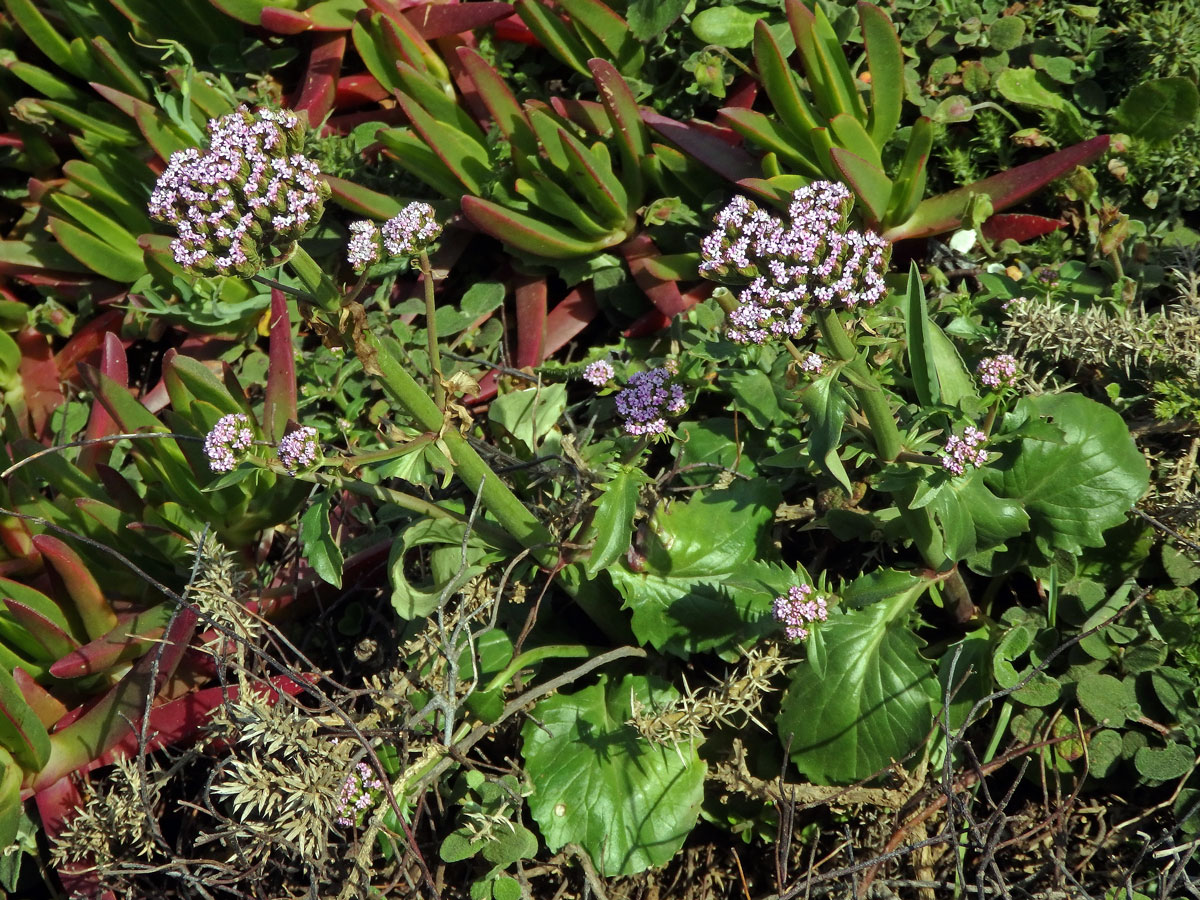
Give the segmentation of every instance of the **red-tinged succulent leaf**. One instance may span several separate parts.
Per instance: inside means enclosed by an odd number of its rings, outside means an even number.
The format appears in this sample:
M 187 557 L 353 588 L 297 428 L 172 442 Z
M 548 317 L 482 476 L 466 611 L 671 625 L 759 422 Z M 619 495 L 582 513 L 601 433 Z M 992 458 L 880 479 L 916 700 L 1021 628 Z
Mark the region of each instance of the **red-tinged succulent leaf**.
M 125 92 L 98 82 L 90 82 L 91 87 L 113 106 L 131 118 L 135 116 L 139 104 L 145 102 Z
M 985 238 L 990 241 L 1002 241 L 1008 239 L 1022 242 L 1046 235 L 1067 225 L 1066 220 L 1029 214 L 1007 214 L 1001 213 L 992 215 L 982 224 L 981 229 Z
M 133 486 L 119 471 L 107 465 L 101 463 L 96 465 L 95 474 L 100 480 L 106 497 L 112 504 L 137 520 L 141 517 L 146 503 Z
M 662 255 L 647 232 L 641 232 L 621 245 L 621 251 L 637 284 L 650 300 L 657 310 L 667 317 L 673 317 L 686 308 L 676 280 L 661 280 L 651 272 L 646 264 L 646 260 Z
M 718 120 L 763 150 L 771 152 L 795 169 L 807 176 L 820 177 L 822 170 L 814 164 L 810 156 L 811 149 L 806 153 L 793 133 L 773 118 L 753 110 L 725 107 L 720 110 Z
M 49 671 L 55 678 L 67 679 L 84 677 L 109 671 L 120 663 L 137 658 L 155 647 L 165 628 L 173 611 L 173 604 L 161 603 L 150 609 L 124 619 L 108 633 L 78 647 L 63 655 L 50 666 Z
M 54 358 L 60 381 L 73 383 L 78 377 L 77 364 L 94 359 L 97 363 L 108 334 L 118 334 L 125 314 L 122 310 L 109 309 L 90 320 L 76 331 Z
M 359 74 L 341 77 L 337 80 L 334 103 L 334 107 L 339 110 L 349 109 L 379 102 L 389 96 L 389 91 L 381 85 L 375 77 L 367 72 Z
M 277 441 L 285 435 L 288 421 L 298 419 L 297 404 L 297 386 L 295 370 L 295 352 L 292 341 L 291 326 L 287 303 L 284 292 L 272 288 L 269 330 L 269 362 L 264 407 L 264 426 L 268 440 Z
M 588 63 L 602 102 L 611 120 L 621 156 L 622 166 L 621 176 L 633 206 L 640 206 L 643 190 L 641 169 L 643 160 L 650 154 L 649 142 L 644 123 L 641 119 L 638 104 L 633 93 L 615 66 L 603 59 L 593 58 Z
M 834 147 L 830 152 L 832 160 L 856 196 L 865 206 L 867 225 L 873 225 L 881 221 L 886 213 L 892 192 L 892 183 L 883 170 L 875 166 L 869 161 L 841 147 Z
M 611 132 L 611 122 L 604 104 L 594 101 L 563 98 L 555 96 L 550 98 L 550 109 L 560 117 L 576 124 L 590 134 L 607 137 Z M 530 109 L 538 108 L 545 109 L 545 104 L 535 100 L 528 100 L 525 105 Z
M 24 774 L 22 769 L 7 751 L 0 747 L 0 840 L 7 846 L 15 843 L 23 812 L 22 808 L 21 787 Z
M 508 18 L 496 22 L 494 28 L 495 37 L 499 40 L 523 44 L 529 46 L 540 47 L 541 44 L 536 35 L 518 18 Z
M 480 1 L 448 4 L 433 3 L 410 7 L 403 12 L 424 39 L 430 40 L 471 31 L 488 26 L 513 16 L 514 10 L 509 3 Z
M 1018 203 L 1075 168 L 1093 162 L 1109 148 L 1110 135 L 1101 135 L 964 187 L 923 201 L 908 220 L 882 234 L 885 240 L 894 241 L 931 236 L 957 228 L 961 223 L 972 194 L 986 194 L 991 198 L 994 210 L 999 212 Z
M 99 367 L 101 372 L 122 386 L 128 387 L 128 365 L 124 346 L 118 335 L 110 331 L 104 334 L 104 343 Z M 100 402 L 93 400 L 92 408 L 84 435 L 84 439 L 93 440 L 120 433 L 119 427 Z M 77 464 L 80 469 L 86 472 L 94 472 L 98 463 L 106 461 L 112 455 L 112 444 L 95 444 L 81 448 Z
M 44 765 L 50 753 L 50 742 L 46 727 L 40 720 L 35 710 L 28 704 L 13 677 L 7 670 L 0 668 L 0 743 L 26 771 L 36 771 Z
M 74 55 L 68 42 L 50 23 L 37 8 L 32 0 L 5 0 L 8 13 L 26 36 L 33 42 L 38 49 L 58 67 L 78 77 L 87 77 L 89 73 L 86 68 Z
M 538 152 L 538 141 L 524 110 L 499 72 L 474 50 L 468 47 L 459 47 L 457 54 L 487 110 L 501 132 L 511 144 L 514 150 L 528 159 L 536 159 Z M 456 7 L 439 7 L 449 9 Z
M 83 560 L 65 542 L 45 534 L 33 537 L 33 544 L 51 567 L 51 577 L 60 579 L 63 588 L 72 601 L 89 638 L 94 639 L 107 633 L 117 625 L 117 618 L 97 581 Z
M 34 712 L 40 722 L 47 728 L 58 722 L 67 712 L 67 707 L 36 681 L 24 668 L 18 666 L 13 669 L 12 677 L 24 700 Z
M 700 259 L 700 254 L 695 252 L 665 255 L 655 255 L 643 257 L 644 264 L 648 272 L 656 278 L 665 281 L 697 281 L 700 277 L 698 270 Z
M 680 150 L 727 180 L 734 182 L 758 176 L 760 170 L 756 160 L 743 149 L 731 146 L 726 142 L 692 125 L 683 123 L 643 107 L 641 117 L 647 125 Z
M 397 95 L 398 102 L 425 144 L 468 191 L 477 195 L 483 192 L 483 185 L 489 180 L 492 166 L 487 149 L 456 128 L 436 120 L 419 105 L 403 95 Z
M 32 271 L 41 271 L 62 276 L 87 273 L 91 270 L 64 250 L 60 245 L 47 241 L 30 242 L 15 240 L 0 240 L 0 274 L 19 276 Z
M 33 427 L 33 434 L 39 437 L 46 435 L 51 413 L 65 402 L 58 371 L 51 346 L 46 336 L 32 328 L 24 328 L 17 334 L 16 341 L 21 353 L 19 372 L 24 386 L 24 402 Z
M 137 280 L 146 271 L 142 261 L 120 255 L 111 245 L 67 221 L 51 216 L 47 224 L 50 231 L 62 247 L 74 258 L 99 275 L 117 282 L 130 283 Z
M 625 338 L 637 338 L 644 337 L 662 330 L 669 326 L 672 319 L 657 309 L 653 309 L 635 320 L 622 334 Z
M 748 109 L 752 108 L 757 96 L 759 84 L 757 80 L 748 74 L 744 74 L 737 77 L 728 92 L 726 98 L 726 108 L 741 108 Z
M 265 7 L 260 14 L 260 25 L 267 30 L 277 34 L 290 35 L 300 34 L 313 28 L 313 23 L 304 13 L 278 7 Z
M 80 808 L 84 806 L 85 800 L 78 786 L 80 782 L 76 779 L 64 777 L 46 785 L 35 795 L 41 827 L 48 839 L 53 841 L 59 837 Z M 100 888 L 98 869 L 93 856 L 85 855 L 83 859 L 58 866 L 56 873 L 66 896 L 86 897 L 92 900 L 115 900 L 114 892 Z
M 616 230 L 610 236 L 591 240 L 585 240 L 526 215 L 519 213 L 478 197 L 464 196 L 461 202 L 464 215 L 475 226 L 486 233 L 525 252 L 549 259 L 567 259 L 590 255 L 620 242 L 625 236 L 624 230 Z
M 128 735 L 137 733 L 136 729 L 146 711 L 148 697 L 155 697 L 173 675 L 186 650 L 196 626 L 196 613 L 181 607 L 172 620 L 162 643 L 137 661 L 122 680 L 69 725 L 50 736 L 51 750 L 49 759 L 31 784 L 35 791 L 44 789 L 71 772 L 100 757 Z
M 549 358 L 584 330 L 599 315 L 599 308 L 596 304 L 592 287 L 587 283 L 573 290 L 564 298 L 556 304 L 547 317 L 546 330 L 545 355 Z
M 270 4 L 264 0 L 208 0 L 212 5 L 225 14 L 246 24 L 253 26 L 260 26 L 262 10 Z
M 368 189 L 349 181 L 332 176 L 322 176 L 330 188 L 332 201 L 353 213 L 379 220 L 386 220 L 398 214 L 402 208 L 401 204 L 389 196 Z
M 26 521 L 12 516 L 2 516 L 0 520 L 0 545 L 13 558 L 10 562 L 26 559 L 32 563 L 39 562 L 32 540 L 32 534 Z
M 589 77 L 590 73 L 586 67 L 586 62 L 592 55 L 576 35 L 562 20 L 556 12 L 551 10 L 535 0 L 515 0 L 514 4 L 517 14 L 535 36 L 542 47 L 554 56 L 584 77 Z
M 11 618 L 28 632 L 41 648 L 41 657 L 48 659 L 56 659 L 68 654 L 81 645 L 65 630 L 40 611 L 13 598 L 5 598 L 3 603 Z
M 517 326 L 517 341 L 516 366 L 520 368 L 539 365 L 544 359 L 547 313 L 547 283 L 544 276 L 519 276 L 514 291 Z
M 308 6 L 304 11 L 314 30 L 335 31 L 347 31 L 351 27 L 356 15 L 363 7 L 362 0 L 321 0 Z
M 104 36 L 97 36 L 90 41 L 94 57 L 106 71 L 109 76 L 125 90 L 144 101 L 150 101 L 151 94 L 145 83 L 130 62 Z
M 321 136 L 338 135 L 347 135 L 360 126 L 369 123 L 375 123 L 385 125 L 403 125 L 408 121 L 399 108 L 392 107 L 385 109 L 374 108 L 330 117 L 321 131 Z M 363 150 L 363 156 L 373 162 L 382 147 L 376 143 Z
M 340 71 L 348 39 L 344 31 L 319 34 L 315 36 L 299 98 L 293 107 L 296 112 L 306 114 L 311 127 L 315 128 L 323 122 L 333 107 L 337 91 L 337 77 Z

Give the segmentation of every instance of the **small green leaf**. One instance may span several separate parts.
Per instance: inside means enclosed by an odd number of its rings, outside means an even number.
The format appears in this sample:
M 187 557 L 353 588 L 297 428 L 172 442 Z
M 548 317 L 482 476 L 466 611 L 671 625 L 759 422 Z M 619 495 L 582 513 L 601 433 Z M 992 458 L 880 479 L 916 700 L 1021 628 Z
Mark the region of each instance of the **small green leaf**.
M 640 41 L 648 41 L 662 33 L 680 17 L 688 7 L 690 0 L 630 0 L 625 17 L 635 38 Z
M 987 37 L 990 48 L 997 51 L 1008 51 L 1016 49 L 1021 43 L 1026 30 L 1026 25 L 1024 20 L 1017 15 L 1001 17 L 987 29 Z
M 1078 683 L 1075 695 L 1080 705 L 1095 722 L 1117 728 L 1123 725 L 1127 719 L 1136 719 L 1141 714 L 1132 691 L 1132 684 L 1127 684 L 1109 674 L 1099 673 L 1087 676 Z
M 695 15 L 691 22 L 691 29 L 694 35 L 705 44 L 734 49 L 746 47 L 754 40 L 756 23 L 765 16 L 766 12 L 748 12 L 737 6 L 719 6 L 702 10 Z
M 1168 142 L 1188 126 L 1196 122 L 1200 100 L 1200 93 L 1192 80 L 1182 76 L 1174 76 L 1145 82 L 1133 88 L 1114 112 L 1114 116 L 1123 131 L 1134 137 L 1158 144 Z
M 609 568 L 621 558 L 629 548 L 637 504 L 641 485 L 650 482 L 649 477 L 637 466 L 625 466 L 603 488 L 604 492 L 596 503 L 596 512 L 592 522 L 594 542 L 585 566 L 588 578 L 595 578 L 598 573 Z
M 1195 761 L 1195 751 L 1190 747 L 1170 741 L 1162 748 L 1141 747 L 1135 754 L 1134 763 L 1139 773 L 1147 780 L 1153 782 L 1161 782 L 1181 778 L 1191 770 Z
M 643 740 L 628 722 L 634 698 L 650 710 L 674 700 L 677 693 L 659 679 L 628 675 L 615 685 L 604 675 L 599 683 L 572 694 L 558 694 L 535 705 L 522 732 L 525 765 L 536 791 L 528 798 L 529 808 L 551 852 L 569 843 L 579 843 L 591 856 L 601 874 L 608 876 L 633 874 L 667 863 L 677 852 L 698 820 L 706 768 L 692 743 L 666 747 Z
M 488 414 L 490 423 L 497 426 L 516 441 L 530 454 L 535 454 L 541 442 L 556 426 L 567 405 L 566 386 L 561 384 L 549 384 L 538 387 L 513 391 L 502 395 L 492 402 Z
M 304 557 L 323 580 L 337 587 L 341 587 L 344 562 L 342 552 L 332 532 L 329 519 L 332 499 L 330 493 L 325 493 L 304 512 L 300 524 L 300 539 Z

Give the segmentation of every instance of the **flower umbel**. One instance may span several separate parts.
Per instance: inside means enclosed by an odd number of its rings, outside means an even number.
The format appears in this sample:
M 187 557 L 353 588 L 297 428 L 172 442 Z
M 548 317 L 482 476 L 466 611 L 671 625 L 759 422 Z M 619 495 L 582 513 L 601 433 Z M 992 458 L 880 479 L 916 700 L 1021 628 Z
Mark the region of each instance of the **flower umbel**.
M 395 256 L 411 256 L 420 253 L 441 235 L 442 227 L 437 220 L 434 208 L 427 203 L 417 201 L 409 204 L 398 214 L 387 221 L 382 228 L 384 246 L 388 253 Z
M 736 197 L 715 218 L 716 229 L 702 240 L 700 273 L 714 279 L 751 280 L 738 296 L 740 306 L 729 315 L 728 339 L 741 343 L 763 343 L 771 338 L 798 338 L 807 328 L 807 315 L 813 308 L 870 306 L 878 302 L 887 290 L 883 278 L 891 246 L 874 232 L 849 229 L 846 221 L 853 203 L 851 192 L 841 183 L 817 181 L 794 192 L 786 223 L 743 197 Z
M 338 825 L 349 826 L 355 824 L 356 816 L 370 807 L 373 801 L 372 791 L 382 791 L 386 787 L 365 762 L 359 762 L 347 776 L 343 783 L 337 809 L 338 816 L 335 821 Z
M 637 436 L 661 434 L 666 431 L 666 413 L 680 413 L 686 405 L 682 387 L 673 381 L 674 370 L 669 366 L 636 373 L 629 378 L 627 385 L 616 396 L 617 411 L 624 418 L 624 428 L 628 434 Z
M 609 360 L 598 360 L 589 364 L 584 370 L 582 378 L 596 387 L 603 387 L 611 380 L 615 377 L 615 371 Z
M 359 220 L 350 224 L 351 237 L 347 245 L 347 259 L 357 274 L 361 274 L 368 267 L 379 260 L 382 246 L 379 230 L 375 223 L 369 220 Z
M 996 389 L 1010 386 L 1014 383 L 1020 372 L 1016 358 L 1008 353 L 985 358 L 977 365 L 977 372 L 980 382 L 986 386 Z
M 988 454 L 984 446 L 986 442 L 986 434 L 973 426 L 968 426 L 961 436 L 951 434 L 942 449 L 942 467 L 957 477 L 964 474 L 967 464 L 979 469 L 987 462 Z
M 175 260 L 193 274 L 204 276 L 232 274 L 250 278 L 269 261 L 271 247 L 284 254 L 320 217 L 330 192 L 315 162 L 300 153 L 305 128 L 300 118 L 290 111 L 259 109 L 252 113 L 245 105 L 232 113 L 208 121 L 209 149 L 190 148 L 174 153 L 152 193 L 148 209 L 151 217 L 175 226 L 178 236 L 171 245 Z
M 217 472 L 227 472 L 233 469 L 239 460 L 252 445 L 254 439 L 248 416 L 242 413 L 225 415 L 219 420 L 205 438 L 204 451 L 209 460 L 210 468 Z
M 298 470 L 312 465 L 320 454 L 317 429 L 309 426 L 304 426 L 290 432 L 279 441 L 277 449 L 278 458 L 290 475 L 295 475 Z
M 805 584 L 790 587 L 786 596 L 777 597 L 774 602 L 773 610 L 775 619 L 785 625 L 785 633 L 790 640 L 805 640 L 809 635 L 811 625 L 818 621 L 826 621 L 828 617 L 828 599 L 822 595 L 814 595 L 812 586 Z

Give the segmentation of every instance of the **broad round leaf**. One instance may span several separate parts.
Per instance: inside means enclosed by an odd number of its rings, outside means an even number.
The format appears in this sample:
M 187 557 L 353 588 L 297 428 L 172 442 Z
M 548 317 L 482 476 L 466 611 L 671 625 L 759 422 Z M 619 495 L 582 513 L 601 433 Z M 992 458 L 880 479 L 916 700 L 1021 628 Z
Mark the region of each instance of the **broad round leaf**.
M 817 784 L 846 783 L 866 778 L 914 749 L 927 735 L 941 691 L 931 663 L 918 652 L 922 643 L 904 623 L 904 618 L 928 583 L 907 573 L 889 572 L 873 579 L 872 590 L 888 586 L 888 596 L 872 604 L 828 619 L 808 641 L 819 640 L 821 650 L 793 669 L 776 725 L 782 742 L 790 742 L 792 758 L 801 772 Z
M 1019 403 L 1015 413 L 1030 420 L 1045 418 L 1062 431 L 1062 442 L 1024 438 L 1006 467 L 1001 462 L 985 469 L 985 481 L 996 495 L 1020 502 L 1030 517 L 1030 529 L 1041 552 L 1049 557 L 1056 549 L 1077 555 L 1085 547 L 1104 546 L 1103 532 L 1120 523 L 1148 486 L 1148 467 L 1119 414 L 1107 407 L 1077 394 L 1028 396 Z
M 591 855 L 599 871 L 606 876 L 633 874 L 665 863 L 677 852 L 696 823 L 703 796 L 705 766 L 692 746 L 665 747 L 648 743 L 629 724 L 632 696 L 651 707 L 669 702 L 675 695 L 670 688 L 641 676 L 627 676 L 615 686 L 604 676 L 598 684 L 569 695 L 558 694 L 536 705 L 523 732 L 523 753 L 534 792 L 529 799 L 529 808 L 552 852 L 569 843 L 578 843 Z

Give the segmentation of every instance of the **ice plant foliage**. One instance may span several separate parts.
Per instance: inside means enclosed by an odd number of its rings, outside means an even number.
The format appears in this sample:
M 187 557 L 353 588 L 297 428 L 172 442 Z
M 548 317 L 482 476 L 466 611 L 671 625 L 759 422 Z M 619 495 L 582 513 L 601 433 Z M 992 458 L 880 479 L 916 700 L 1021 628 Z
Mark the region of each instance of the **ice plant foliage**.
M 385 786 L 365 762 L 359 762 L 347 776 L 343 783 L 337 809 L 337 824 L 345 826 L 355 825 L 356 816 L 370 807 L 373 801 L 372 791 L 382 791 Z
M 209 460 L 211 469 L 217 472 L 227 472 L 233 469 L 241 457 L 251 446 L 254 439 L 248 416 L 243 413 L 224 415 L 205 438 L 204 451 Z
M 982 431 L 972 426 L 968 426 L 961 435 L 951 435 L 942 449 L 942 467 L 956 476 L 964 474 L 967 464 L 979 469 L 986 463 L 988 454 L 984 446 L 987 437 Z
M 674 371 L 668 367 L 660 367 L 636 373 L 629 378 L 627 385 L 616 395 L 616 407 L 624 422 L 624 429 L 628 434 L 637 436 L 663 434 L 666 430 L 666 414 L 676 414 L 683 411 L 686 405 L 682 387 L 673 381 Z
M 234 112 L 208 121 L 209 149 L 190 148 L 174 153 L 152 193 L 148 208 L 151 217 L 174 226 L 178 235 L 171 245 L 175 261 L 196 276 L 231 274 L 249 278 L 269 262 L 271 247 L 284 254 L 320 217 L 330 192 L 316 164 L 301 153 L 305 126 L 293 112 L 265 109 L 252 112 L 244 105 Z
M 738 195 L 714 218 L 716 228 L 702 240 L 700 273 L 715 280 L 749 282 L 738 295 L 739 306 L 729 315 L 728 337 L 735 342 L 760 344 L 771 339 L 800 337 L 807 328 L 809 311 L 820 306 L 852 308 L 877 304 L 886 291 L 883 275 L 890 255 L 890 245 L 872 231 L 862 232 L 847 227 L 854 198 L 843 184 L 819 180 L 793 193 L 787 223 Z
M 304 426 L 290 432 L 279 441 L 277 449 L 278 458 L 290 475 L 295 475 L 297 471 L 313 464 L 320 454 L 317 430 L 310 426 Z
M 983 385 L 995 389 L 1012 386 L 1019 374 L 1019 368 L 1016 358 L 1008 353 L 982 359 L 977 368 L 977 373 L 980 381 Z
M 804 583 L 790 588 L 785 596 L 777 597 L 773 606 L 774 618 L 785 626 L 785 633 L 790 640 L 803 640 L 808 637 L 812 624 L 819 621 L 826 621 L 828 617 L 828 599 L 823 595 L 814 595 L 813 587 Z
M 611 380 L 615 377 L 615 371 L 609 360 L 598 360 L 589 364 L 585 369 L 582 377 L 587 381 L 596 387 L 603 387 Z

